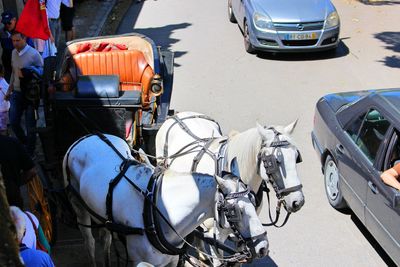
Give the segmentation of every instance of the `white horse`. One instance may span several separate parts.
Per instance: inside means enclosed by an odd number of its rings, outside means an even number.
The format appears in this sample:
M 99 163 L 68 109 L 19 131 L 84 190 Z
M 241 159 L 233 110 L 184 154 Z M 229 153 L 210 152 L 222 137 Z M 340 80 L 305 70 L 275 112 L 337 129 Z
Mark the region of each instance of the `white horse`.
M 296 125 L 296 121 L 286 126 L 262 127 L 257 122 L 257 126 L 241 133 L 234 133 L 227 140 L 226 148 L 220 148 L 226 139 L 222 134 L 218 123 L 202 114 L 194 112 L 181 112 L 170 118 L 162 125 L 156 136 L 156 156 L 163 158 L 160 163 L 175 171 L 187 171 L 194 170 L 212 175 L 219 172 L 214 160 L 222 157 L 225 162 L 221 168 L 229 170 L 228 162 L 237 157 L 243 180 L 254 192 L 258 192 L 263 180 L 272 185 L 288 213 L 297 211 L 304 205 L 304 197 L 300 180 L 297 173 L 296 164 L 300 160 L 300 155 L 290 136 Z M 219 231 L 219 239 L 224 241 L 228 233 Z M 258 212 L 262 209 L 260 204 Z M 206 226 L 212 227 L 211 223 Z
M 147 186 L 152 177 L 154 170 L 151 166 L 134 161 L 130 153 L 130 148 L 124 140 L 112 135 L 105 135 L 112 145 L 107 144 L 97 136 L 92 135 L 79 140 L 70 147 L 64 158 L 63 167 L 65 184 L 73 188 L 68 194 L 73 207 L 76 212 L 78 224 L 83 236 L 93 266 L 96 265 L 94 254 L 94 241 L 90 228 L 83 226 L 91 224 L 91 219 L 97 222 L 101 222 L 102 218 L 110 219 L 109 207 L 111 207 L 113 222 L 136 229 L 146 229 L 145 233 L 150 231 L 142 214 L 147 212 L 144 208 L 144 196 L 150 196 Z M 268 245 L 265 232 L 258 218 L 254 207 L 249 198 L 247 186 L 238 179 L 214 177 L 210 175 L 195 173 L 179 173 L 172 170 L 168 170 L 163 173 L 161 185 L 154 195 L 159 201 L 154 201 L 161 215 L 157 211 L 153 219 L 159 222 L 159 232 L 170 246 L 180 248 L 183 244 L 181 237 L 185 237 L 207 219 L 215 217 L 216 210 L 216 200 L 222 197 L 224 205 L 234 205 L 241 215 L 241 221 L 230 223 L 238 230 L 239 236 L 244 239 L 251 240 L 253 257 L 264 257 L 268 251 Z M 155 266 L 176 266 L 179 256 L 164 254 L 154 247 L 148 238 L 147 234 L 142 235 L 126 235 L 126 242 L 130 266 L 135 266 L 141 262 L 147 262 Z M 106 205 L 106 197 L 109 193 L 109 182 L 115 182 L 122 169 L 126 171 L 125 175 L 114 188 L 112 205 Z M 110 232 L 103 231 L 105 262 L 109 264 L 111 237 Z M 223 213 L 221 218 L 229 221 L 227 214 Z M 89 213 L 87 208 L 91 209 L 96 215 Z M 122 156 L 130 161 L 121 160 Z M 169 226 L 163 218 L 169 221 Z

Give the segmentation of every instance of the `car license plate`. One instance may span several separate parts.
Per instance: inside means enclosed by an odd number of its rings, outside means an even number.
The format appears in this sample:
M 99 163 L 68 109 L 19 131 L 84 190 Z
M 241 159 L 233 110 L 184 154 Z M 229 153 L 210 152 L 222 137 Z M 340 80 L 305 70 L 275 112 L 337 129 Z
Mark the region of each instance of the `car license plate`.
M 313 32 L 314 33 L 298 33 L 286 34 L 285 37 L 286 40 L 306 40 L 317 39 L 318 37 L 317 33 Z

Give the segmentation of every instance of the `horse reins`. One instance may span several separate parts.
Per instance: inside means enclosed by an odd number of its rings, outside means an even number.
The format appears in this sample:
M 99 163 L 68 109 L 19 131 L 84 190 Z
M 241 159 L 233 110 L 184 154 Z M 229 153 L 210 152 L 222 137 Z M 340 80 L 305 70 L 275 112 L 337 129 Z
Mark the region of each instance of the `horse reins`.
M 178 237 L 183 241 L 185 245 L 189 246 L 204 255 L 221 261 L 230 262 L 237 262 L 244 259 L 248 259 L 249 254 L 243 252 L 221 258 L 215 257 L 199 250 L 188 242 L 185 238 L 180 235 L 165 216 L 161 213 L 156 204 L 157 188 L 157 184 L 160 184 L 161 179 L 157 179 L 163 175 L 159 175 L 163 170 L 159 168 L 151 177 L 148 186 L 147 191 L 144 191 L 128 178 L 125 174 L 129 167 L 140 162 L 130 159 L 125 158 L 113 145 L 107 137 L 100 132 L 95 134 L 110 147 L 123 160 L 120 166 L 120 173 L 113 179 L 109 181 L 109 190 L 106 199 L 106 212 L 108 219 L 102 217 L 96 213 L 87 205 L 79 194 L 72 186 L 70 182 L 67 188 L 73 193 L 88 212 L 95 218 L 103 223 L 95 227 L 105 227 L 110 231 L 127 235 L 134 234 L 142 235 L 146 233 L 152 245 L 158 249 L 161 253 L 172 255 L 186 255 L 187 247 L 178 248 L 172 245 L 166 240 L 164 236 L 160 235 L 160 226 L 154 215 L 157 213 Z M 144 228 L 136 228 L 119 224 L 113 221 L 112 209 L 113 189 L 123 177 L 124 179 L 139 192 L 145 198 L 145 206 L 153 208 L 149 215 L 144 214 L 144 221 L 150 223 Z M 66 154 L 67 172 L 68 166 L 69 155 L 75 146 L 85 139 L 94 135 L 92 134 L 83 137 L 76 141 Z M 237 192 L 226 195 L 230 199 L 241 197 L 244 193 L 249 194 L 247 186 L 245 192 Z M 89 225 L 78 224 L 84 227 L 93 227 Z M 247 238 L 243 238 L 246 241 L 248 242 Z M 240 232 L 238 237 L 241 237 Z M 249 239 L 254 239 L 254 236 Z M 153 188 L 152 191 L 148 189 Z
M 281 206 L 284 201 L 283 198 L 291 193 L 299 190 L 302 188 L 302 184 L 286 188 L 284 184 L 283 179 L 281 172 L 282 167 L 282 172 L 286 173 L 285 168 L 280 166 L 284 165 L 282 153 L 281 148 L 286 147 L 292 145 L 286 140 L 280 140 L 279 137 L 280 134 L 275 128 L 271 127 L 267 128 L 273 131 L 275 135 L 273 140 L 269 146 L 264 142 L 261 144 L 261 148 L 257 156 L 257 174 L 260 175 L 260 171 L 261 163 L 263 163 L 267 176 L 272 179 L 269 179 L 278 199 L 276 210 L 275 220 L 272 219 L 270 203 L 269 190 L 264 180 L 258 189 L 267 193 L 269 217 L 272 222 L 263 224 L 263 226 L 274 226 L 278 228 L 283 227 L 287 222 L 290 216 L 291 212 L 287 210 L 287 214 L 282 224 L 280 225 L 276 225 L 279 219 Z M 273 148 L 271 154 L 267 155 L 263 153 L 264 148 L 268 148 L 269 147 Z M 301 157 L 298 151 L 298 158 L 296 159 L 296 163 L 301 163 Z M 275 156 L 275 151 L 277 152 L 277 156 Z

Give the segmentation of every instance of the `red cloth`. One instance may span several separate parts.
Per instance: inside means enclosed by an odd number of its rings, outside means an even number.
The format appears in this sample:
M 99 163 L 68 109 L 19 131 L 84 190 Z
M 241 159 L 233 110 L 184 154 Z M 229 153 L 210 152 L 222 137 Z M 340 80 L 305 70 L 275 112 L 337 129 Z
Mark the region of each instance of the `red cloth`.
M 85 43 L 78 45 L 77 49 L 76 54 L 87 52 L 107 52 L 113 50 L 128 50 L 127 46 L 123 44 L 119 44 L 104 42 L 102 42 L 98 44 L 93 44 L 89 42 L 88 42 L 86 43 Z
M 44 40 L 48 40 L 50 36 L 50 30 L 48 24 L 48 20 L 46 11 L 46 7 L 45 0 L 28 0 L 21 14 L 16 26 L 16 30 L 31 38 L 38 38 Z

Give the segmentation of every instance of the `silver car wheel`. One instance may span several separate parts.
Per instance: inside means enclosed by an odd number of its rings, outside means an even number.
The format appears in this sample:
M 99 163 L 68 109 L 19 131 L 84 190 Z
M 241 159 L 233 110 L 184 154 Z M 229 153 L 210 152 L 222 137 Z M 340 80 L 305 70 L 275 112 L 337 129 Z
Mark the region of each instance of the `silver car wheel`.
M 325 171 L 326 187 L 327 192 L 330 199 L 334 200 L 337 198 L 339 190 L 338 188 L 339 186 L 338 182 L 339 184 L 338 172 L 336 164 L 331 160 L 332 161 L 329 161 L 326 167 L 327 167 Z
M 325 159 L 324 175 L 325 189 L 328 200 L 331 206 L 337 209 L 342 209 L 347 207 L 347 204 L 343 197 L 339 184 L 340 180 L 339 173 L 337 166 L 335 162 L 331 156 L 327 156 L 326 161 Z

